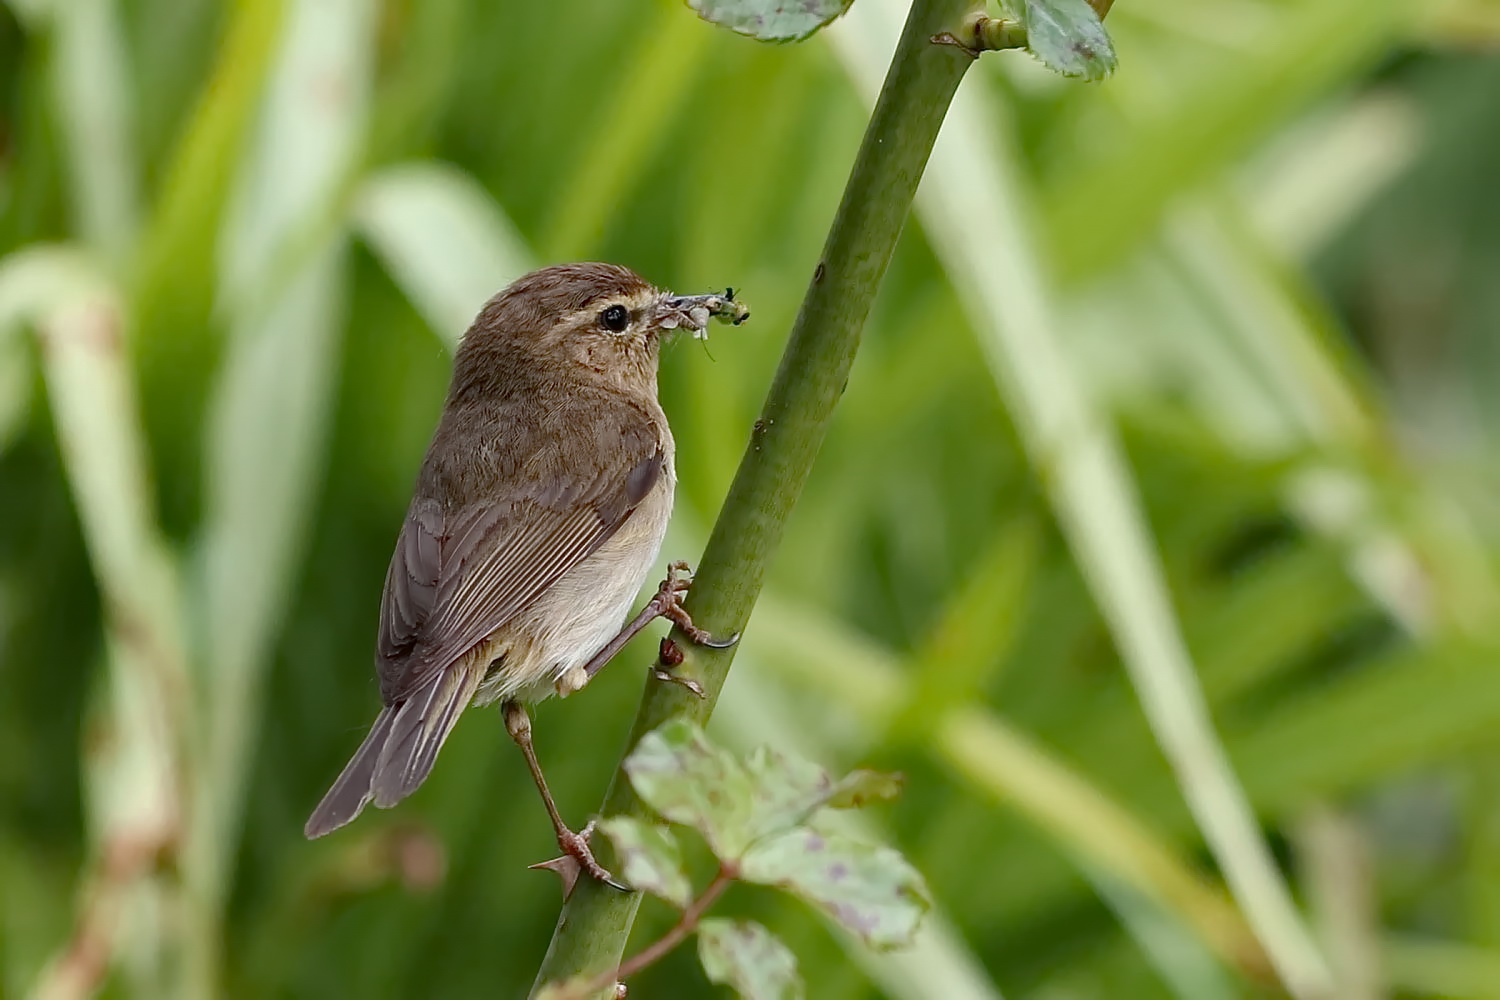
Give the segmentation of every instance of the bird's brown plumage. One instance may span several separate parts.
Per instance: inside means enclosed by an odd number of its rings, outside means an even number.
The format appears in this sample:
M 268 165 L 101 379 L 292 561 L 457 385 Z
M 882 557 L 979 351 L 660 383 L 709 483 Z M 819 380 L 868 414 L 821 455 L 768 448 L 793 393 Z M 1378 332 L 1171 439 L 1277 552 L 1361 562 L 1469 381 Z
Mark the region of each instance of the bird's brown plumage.
M 316 837 L 352 820 L 369 800 L 388 807 L 423 782 L 456 718 L 471 701 L 538 697 L 582 683 L 571 677 L 616 631 L 656 557 L 671 507 L 673 442 L 656 397 L 657 330 L 652 323 L 662 295 L 629 269 L 602 263 L 546 268 L 523 277 L 486 304 L 460 345 L 446 407 L 423 464 L 388 570 L 380 615 L 376 662 L 384 707 L 363 744 L 307 823 L 306 834 Z M 632 319 L 628 331 L 601 327 L 600 309 L 625 304 Z

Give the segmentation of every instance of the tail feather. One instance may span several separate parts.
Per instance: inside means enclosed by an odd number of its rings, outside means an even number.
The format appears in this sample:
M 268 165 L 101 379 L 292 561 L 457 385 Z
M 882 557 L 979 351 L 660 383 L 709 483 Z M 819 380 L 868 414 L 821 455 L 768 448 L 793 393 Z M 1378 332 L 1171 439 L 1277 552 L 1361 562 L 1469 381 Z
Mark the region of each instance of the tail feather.
M 310 839 L 320 837 L 353 821 L 371 800 L 379 808 L 388 808 L 413 792 L 430 774 L 441 746 L 478 689 L 484 671 L 475 669 L 451 669 L 437 676 L 403 702 L 383 709 L 364 741 L 306 823 L 304 833 Z
M 372 797 L 371 786 L 377 763 L 386 744 L 397 713 L 394 707 L 386 707 L 380 713 L 366 738 L 307 821 L 303 831 L 308 839 L 318 838 L 343 826 L 355 819 Z
M 462 713 L 470 704 L 484 676 L 484 671 L 470 669 L 465 671 L 462 680 L 447 698 L 443 700 L 435 716 L 430 719 L 416 747 L 408 770 L 416 776 L 416 782 L 420 783 L 432 771 L 437 754 Z
M 419 690 L 397 710 L 383 748 L 374 767 L 369 790 L 378 808 L 390 807 L 413 792 L 431 772 L 438 752 L 464 709 L 470 703 L 482 680 L 484 670 L 472 668 L 457 668 L 446 671 L 431 682 L 425 691 Z

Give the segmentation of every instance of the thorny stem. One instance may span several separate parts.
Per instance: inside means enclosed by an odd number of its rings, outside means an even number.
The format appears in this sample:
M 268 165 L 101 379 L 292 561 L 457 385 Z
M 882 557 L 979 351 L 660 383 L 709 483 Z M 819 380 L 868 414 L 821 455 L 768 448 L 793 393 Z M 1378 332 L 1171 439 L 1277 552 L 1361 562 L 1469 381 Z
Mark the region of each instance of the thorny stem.
M 815 268 L 773 384 L 684 604 L 698 625 L 720 635 L 743 632 L 792 509 L 806 481 L 846 383 L 871 304 L 888 265 L 949 104 L 974 54 L 931 42 L 935 35 L 961 30 L 965 17 L 982 7 L 982 0 L 914 0 L 906 23 L 819 262 Z M 536 984 L 592 975 L 618 967 L 639 903 L 639 893 L 621 893 L 584 879 L 566 902 Z M 706 723 L 735 652 L 694 647 L 678 628 L 671 634 L 687 660 L 677 671 L 702 685 L 701 699 L 677 685 L 648 681 L 625 751 L 645 734 L 675 716 Z M 642 815 L 645 809 L 618 768 L 601 813 Z

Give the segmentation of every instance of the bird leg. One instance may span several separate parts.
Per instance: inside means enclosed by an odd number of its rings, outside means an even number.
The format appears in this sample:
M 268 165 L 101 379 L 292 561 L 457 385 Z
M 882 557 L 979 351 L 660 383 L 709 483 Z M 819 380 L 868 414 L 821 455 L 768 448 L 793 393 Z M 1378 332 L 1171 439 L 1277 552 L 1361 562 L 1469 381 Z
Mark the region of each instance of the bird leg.
M 681 597 L 691 586 L 691 576 L 688 564 L 680 561 L 669 564 L 667 577 L 660 585 L 657 592 L 631 621 L 582 668 L 589 679 L 600 670 L 636 635 L 657 617 L 665 617 L 675 625 L 695 644 L 717 649 L 732 647 L 738 640 L 740 635 L 735 634 L 725 639 L 717 638 L 707 631 L 696 626 L 681 602 Z M 662 679 L 683 683 L 691 690 L 698 686 L 693 682 L 659 670 L 656 675 Z M 701 696 L 702 692 L 699 687 L 696 692 Z
M 529 715 L 520 703 L 508 699 L 501 708 L 508 733 L 522 752 L 555 831 L 560 849 L 564 852 L 562 857 L 532 866 L 556 871 L 563 880 L 565 898 L 570 894 L 580 871 L 587 871 L 593 878 L 622 891 L 629 891 L 629 887 L 622 884 L 597 862 L 589 846 L 589 840 L 594 825 L 591 821 L 581 832 L 575 833 L 564 823 L 546 782 L 533 746 Z

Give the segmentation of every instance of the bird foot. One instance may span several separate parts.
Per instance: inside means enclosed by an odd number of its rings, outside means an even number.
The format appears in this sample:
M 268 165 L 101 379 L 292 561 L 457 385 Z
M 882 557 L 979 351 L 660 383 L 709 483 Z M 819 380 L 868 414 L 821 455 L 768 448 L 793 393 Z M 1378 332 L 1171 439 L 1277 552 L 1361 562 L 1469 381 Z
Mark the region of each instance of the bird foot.
M 589 845 L 595 826 L 595 821 L 591 820 L 582 830 L 576 833 L 564 827 L 557 831 L 558 843 L 563 854 L 557 858 L 531 865 L 530 869 L 554 871 L 562 881 L 564 899 L 569 898 L 581 873 L 586 872 L 597 881 L 623 892 L 631 891 L 629 887 L 618 880 L 596 860 Z
M 717 649 L 729 648 L 737 643 L 740 636 L 735 633 L 726 638 L 717 638 L 708 631 L 695 625 L 691 617 L 682 604 L 682 595 L 690 589 L 693 577 L 689 564 L 684 561 L 677 561 L 669 565 L 667 574 L 651 603 L 658 616 L 666 618 L 681 630 L 694 644 Z

